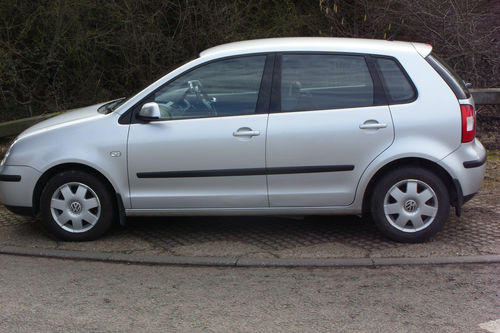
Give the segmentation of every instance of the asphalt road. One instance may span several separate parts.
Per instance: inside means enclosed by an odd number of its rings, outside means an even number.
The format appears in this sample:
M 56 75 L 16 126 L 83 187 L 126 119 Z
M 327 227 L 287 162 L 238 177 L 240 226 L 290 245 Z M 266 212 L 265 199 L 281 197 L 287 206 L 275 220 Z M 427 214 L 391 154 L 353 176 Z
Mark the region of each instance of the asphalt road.
M 1 255 L 0 260 L 0 332 L 56 332 L 79 331 L 106 332 L 357 332 L 486 332 L 478 325 L 500 318 L 500 264 L 479 265 L 411 266 L 368 268 L 341 268 L 319 269 L 181 267 L 133 265 L 23 257 Z

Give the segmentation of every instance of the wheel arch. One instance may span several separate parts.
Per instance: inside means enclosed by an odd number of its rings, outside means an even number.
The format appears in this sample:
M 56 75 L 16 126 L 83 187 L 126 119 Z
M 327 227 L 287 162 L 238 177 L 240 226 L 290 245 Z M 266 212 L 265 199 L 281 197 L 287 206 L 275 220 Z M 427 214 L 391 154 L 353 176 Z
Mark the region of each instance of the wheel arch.
M 448 191 L 452 206 L 456 207 L 458 216 L 461 204 L 461 191 L 460 187 L 448 172 L 442 167 L 436 163 L 423 158 L 408 157 L 395 160 L 388 163 L 379 169 L 371 178 L 365 190 L 362 205 L 362 211 L 364 216 L 368 216 L 370 212 L 370 203 L 373 190 L 378 181 L 385 175 L 396 168 L 407 167 L 415 167 L 415 166 L 424 168 L 434 173 L 443 180 Z
M 42 192 L 45 186 L 50 179 L 55 175 L 62 172 L 67 171 L 73 170 L 78 171 L 82 171 L 90 174 L 100 179 L 113 196 L 119 197 L 119 193 L 117 192 L 115 188 L 109 180 L 101 172 L 96 169 L 84 164 L 78 163 L 64 163 L 52 167 L 44 172 L 37 182 L 34 189 L 32 201 L 34 214 L 37 214 L 40 210 L 40 201 Z M 120 208 L 120 204 L 119 206 L 114 208 Z

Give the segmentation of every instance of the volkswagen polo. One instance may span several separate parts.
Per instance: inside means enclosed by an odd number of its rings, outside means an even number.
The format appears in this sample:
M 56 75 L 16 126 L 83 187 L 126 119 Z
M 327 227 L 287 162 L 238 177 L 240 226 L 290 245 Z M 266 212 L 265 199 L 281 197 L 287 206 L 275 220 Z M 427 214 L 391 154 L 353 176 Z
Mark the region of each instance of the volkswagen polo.
M 417 242 L 429 238 L 443 227 L 452 206 L 459 216 L 463 204 L 478 191 L 485 172 L 486 151 L 475 137 L 476 117 L 473 100 L 463 81 L 432 52 L 432 46 L 418 43 L 340 38 L 282 38 L 235 42 L 203 51 L 198 58 L 172 71 L 134 96 L 68 112 L 37 124 L 21 133 L 10 147 L 0 166 L 0 201 L 14 213 L 40 214 L 49 229 L 64 240 L 90 240 L 99 237 L 116 221 L 124 221 L 127 216 L 162 215 L 267 215 L 367 214 L 386 236 L 398 241 Z

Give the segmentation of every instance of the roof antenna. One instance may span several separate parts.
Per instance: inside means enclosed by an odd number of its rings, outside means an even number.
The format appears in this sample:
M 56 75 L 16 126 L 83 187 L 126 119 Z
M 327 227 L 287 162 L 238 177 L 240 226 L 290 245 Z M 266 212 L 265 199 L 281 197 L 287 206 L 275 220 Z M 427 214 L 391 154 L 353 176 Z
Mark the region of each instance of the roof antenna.
M 394 33 L 386 39 L 389 41 L 393 41 L 395 39 L 397 35 L 400 31 L 402 27 L 402 25 L 400 25 L 394 32 Z

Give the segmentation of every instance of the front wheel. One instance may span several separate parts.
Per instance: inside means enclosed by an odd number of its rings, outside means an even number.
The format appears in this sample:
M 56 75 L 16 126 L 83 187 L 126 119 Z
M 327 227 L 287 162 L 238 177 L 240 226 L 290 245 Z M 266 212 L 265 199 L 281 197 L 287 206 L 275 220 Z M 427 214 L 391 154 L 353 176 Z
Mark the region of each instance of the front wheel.
M 114 204 L 109 189 L 96 177 L 83 171 L 65 171 L 56 175 L 48 181 L 42 192 L 40 201 L 41 213 L 47 227 L 60 238 L 64 240 L 79 241 L 83 241 L 96 239 L 109 229 L 112 223 L 114 216 Z
M 420 242 L 429 238 L 442 229 L 449 214 L 450 208 L 450 200 L 447 188 L 441 179 L 435 174 L 427 169 L 415 167 L 406 167 L 391 172 L 382 177 L 375 186 L 372 194 L 371 207 L 372 217 L 377 227 L 389 238 L 402 242 Z

